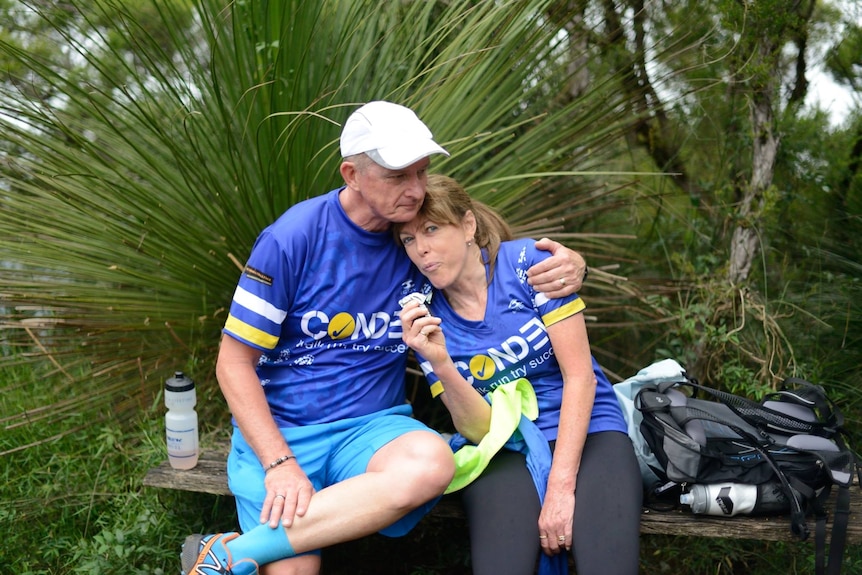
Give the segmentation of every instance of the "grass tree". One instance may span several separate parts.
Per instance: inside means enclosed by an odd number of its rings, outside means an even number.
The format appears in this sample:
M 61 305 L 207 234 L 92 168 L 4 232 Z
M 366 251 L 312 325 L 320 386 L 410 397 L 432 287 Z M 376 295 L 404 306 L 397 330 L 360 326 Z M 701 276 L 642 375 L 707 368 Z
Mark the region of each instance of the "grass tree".
M 6 35 L 0 50 L 8 72 L 0 88 L 3 181 L 0 196 L 0 258 L 4 263 L 0 303 L 3 362 L 35 362 L 63 375 L 72 387 L 83 378 L 97 380 L 76 392 L 66 408 L 125 411 L 175 369 L 186 369 L 202 380 L 210 380 L 212 359 L 239 270 L 258 231 L 294 203 L 337 187 L 339 125 L 358 104 L 385 98 L 414 107 L 453 155 L 431 167 L 461 179 L 471 193 L 497 207 L 524 234 L 578 238 L 572 245 L 590 254 L 611 253 L 607 236 L 573 236 L 579 216 L 612 204 L 612 176 L 603 172 L 611 144 L 619 137 L 623 111 L 609 85 L 597 82 L 585 96 L 560 98 L 574 74 L 566 37 L 552 23 L 567 20 L 559 2 L 532 0 L 520 2 L 386 2 L 322 1 L 248 2 L 143 0 L 131 4 L 71 0 L 60 3 L 28 2 L 27 19 L 62 42 L 63 50 L 32 50 L 36 37 Z

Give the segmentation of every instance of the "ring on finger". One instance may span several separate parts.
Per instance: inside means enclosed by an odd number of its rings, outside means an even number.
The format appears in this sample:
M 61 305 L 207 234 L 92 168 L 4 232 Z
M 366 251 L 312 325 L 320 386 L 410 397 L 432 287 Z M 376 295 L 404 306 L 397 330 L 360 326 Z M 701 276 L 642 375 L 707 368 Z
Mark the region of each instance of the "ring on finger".
M 540 540 L 544 540 L 547 539 L 547 535 L 540 535 L 539 538 Z
M 275 499 L 279 498 L 286 499 L 285 495 L 281 494 L 276 494 Z
M 565 286 L 566 284 L 567 283 L 565 278 L 561 278 L 558 280 L 561 286 Z
M 561 543 L 565 542 L 566 538 L 565 536 L 559 536 L 558 539 L 559 542 Z

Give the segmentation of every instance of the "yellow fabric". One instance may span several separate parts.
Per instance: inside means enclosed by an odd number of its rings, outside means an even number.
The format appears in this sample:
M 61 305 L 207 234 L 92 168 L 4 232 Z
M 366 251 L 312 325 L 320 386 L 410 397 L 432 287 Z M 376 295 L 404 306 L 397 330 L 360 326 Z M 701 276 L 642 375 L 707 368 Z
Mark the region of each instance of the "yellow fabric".
M 547 327 L 583 311 L 586 307 L 585 303 L 580 297 L 553 310 L 542 316 L 543 324 Z
M 438 397 L 444 390 L 442 383 L 443 382 L 437 381 L 430 386 L 430 389 L 432 398 Z
M 498 387 L 489 395 L 491 406 L 491 418 L 489 431 L 478 445 L 465 444 L 454 454 L 456 466 L 455 475 L 445 493 L 450 493 L 464 488 L 481 475 L 494 455 L 505 445 L 518 427 L 522 414 L 532 421 L 538 417 L 538 405 L 535 393 L 528 379 L 521 378 Z

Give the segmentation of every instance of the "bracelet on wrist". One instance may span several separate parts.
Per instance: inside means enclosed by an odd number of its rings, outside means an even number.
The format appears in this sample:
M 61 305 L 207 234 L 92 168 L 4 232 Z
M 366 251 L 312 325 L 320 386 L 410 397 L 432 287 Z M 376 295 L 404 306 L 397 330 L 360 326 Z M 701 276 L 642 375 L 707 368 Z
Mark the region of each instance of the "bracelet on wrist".
M 286 455 L 281 457 L 280 457 L 269 464 L 266 469 L 267 472 L 272 469 L 292 459 L 296 459 L 295 455 Z

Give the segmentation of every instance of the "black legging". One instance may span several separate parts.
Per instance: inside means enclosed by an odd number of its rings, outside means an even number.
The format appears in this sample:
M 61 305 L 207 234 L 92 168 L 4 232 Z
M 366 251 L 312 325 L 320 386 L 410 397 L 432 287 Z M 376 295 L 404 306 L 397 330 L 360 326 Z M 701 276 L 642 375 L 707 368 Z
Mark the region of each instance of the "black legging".
M 617 432 L 601 432 L 587 436 L 578 474 L 572 550 L 578 575 L 634 575 L 638 573 L 639 550 L 639 527 L 642 499 L 642 482 L 639 467 L 628 435 Z M 538 535 L 539 500 L 523 454 L 502 450 L 492 460 L 483 474 L 461 492 L 469 524 L 473 575 L 525 575 L 534 573 L 540 548 Z

